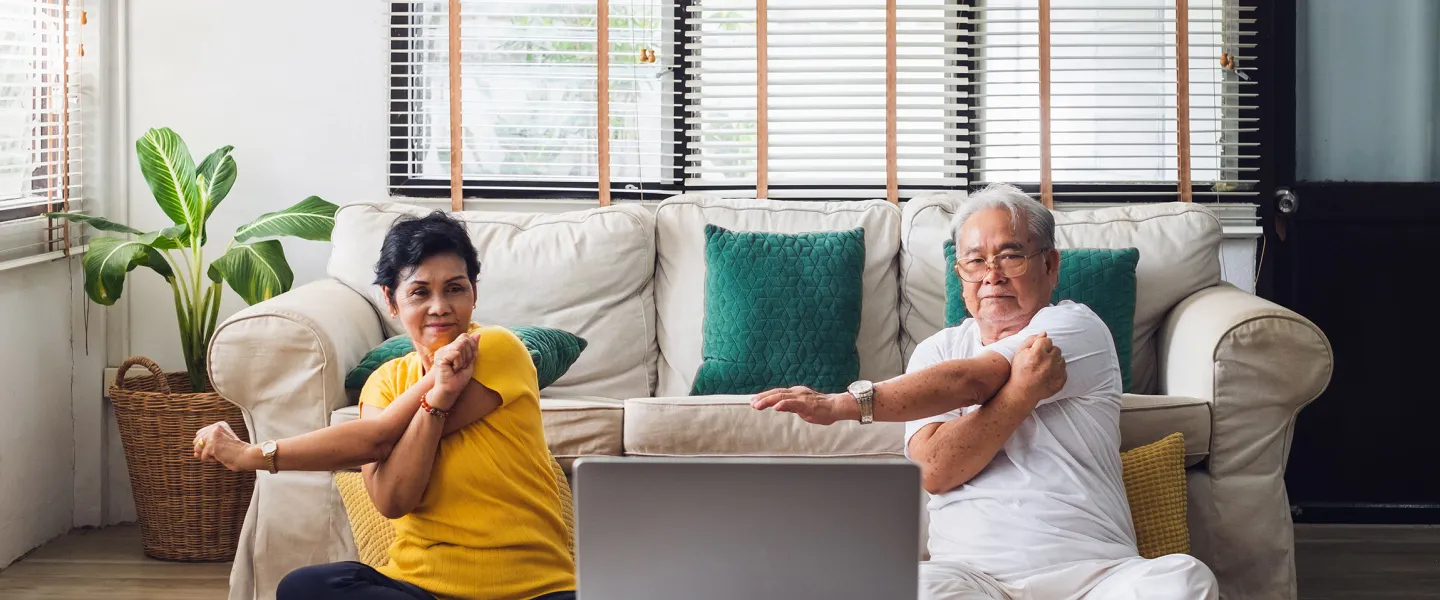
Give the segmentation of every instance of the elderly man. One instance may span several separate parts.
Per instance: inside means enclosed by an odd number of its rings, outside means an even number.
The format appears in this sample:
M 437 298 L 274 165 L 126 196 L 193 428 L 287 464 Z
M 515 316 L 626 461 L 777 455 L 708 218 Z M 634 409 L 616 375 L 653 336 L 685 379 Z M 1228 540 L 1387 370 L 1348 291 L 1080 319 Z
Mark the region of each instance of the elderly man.
M 1119 430 L 1121 379 L 1116 350 L 1106 325 L 1086 306 L 1067 301 L 1048 304 L 1058 280 L 1060 256 L 1054 241 L 1054 218 L 1048 210 L 1011 185 L 992 185 L 962 203 L 951 228 L 965 303 L 972 318 L 934 335 L 917 346 L 905 375 L 881 383 L 857 382 L 844 394 L 824 395 L 802 388 L 769 391 L 754 397 L 754 408 L 790 412 L 811 423 L 828 424 L 840 420 L 906 420 L 906 455 L 921 466 L 923 486 L 930 494 L 930 562 L 922 564 L 922 588 L 935 600 L 1010 599 L 1215 599 L 1218 595 L 1215 577 L 1202 562 L 1185 555 L 1140 559 L 1122 479 Z

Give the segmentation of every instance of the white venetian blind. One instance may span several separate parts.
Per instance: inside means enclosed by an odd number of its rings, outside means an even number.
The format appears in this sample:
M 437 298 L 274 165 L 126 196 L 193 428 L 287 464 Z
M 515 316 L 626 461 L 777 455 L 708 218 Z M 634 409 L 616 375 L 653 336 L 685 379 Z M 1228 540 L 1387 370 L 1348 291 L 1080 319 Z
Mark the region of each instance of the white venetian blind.
M 1182 174 L 1180 169 L 1176 19 L 1176 0 L 1050 0 L 1050 154 L 1055 195 L 1174 195 Z M 1241 136 L 1258 129 L 1254 82 L 1239 75 L 1252 72 L 1255 25 L 1252 8 L 1241 7 L 1236 0 L 1188 0 L 1188 40 L 1189 164 L 1195 199 L 1254 193 L 1256 145 Z M 990 0 L 961 10 L 979 23 L 973 35 L 976 94 L 973 102 L 976 136 L 973 181 L 1035 184 L 1041 181 L 1039 0 Z M 1222 53 L 1232 58 L 1238 70 L 1222 67 Z M 1117 183 L 1130 191 L 1114 191 Z
M 759 116 L 757 6 L 754 0 L 698 0 L 686 6 L 689 27 L 684 32 L 688 142 L 685 187 L 738 196 L 755 195 L 761 156 L 765 158 L 767 197 L 885 197 L 887 156 L 886 1 L 882 0 L 770 0 L 765 3 L 765 123 Z M 955 35 L 962 20 L 957 7 L 942 0 L 900 0 L 896 6 L 896 143 L 898 182 L 903 198 L 925 190 L 965 186 L 966 150 L 958 140 L 968 132 L 962 110 L 966 77 L 963 48 Z M 768 154 L 759 141 L 763 132 L 768 142 Z
M 461 3 L 462 158 L 466 195 L 484 197 L 502 190 L 520 190 L 535 197 L 594 194 L 599 172 L 597 105 L 597 2 L 593 0 L 510 1 L 466 0 Z M 668 2 L 613 0 L 609 4 L 609 153 L 612 188 L 619 192 L 678 192 L 674 93 L 667 66 L 672 53 L 673 8 Z M 447 196 L 450 185 L 450 121 L 447 1 L 392 3 L 391 185 L 409 195 Z
M 79 36 L 80 11 L 62 0 L 0 0 L 0 266 L 82 245 L 82 228 L 44 218 L 44 212 L 81 211 L 81 153 L 82 125 L 79 108 Z

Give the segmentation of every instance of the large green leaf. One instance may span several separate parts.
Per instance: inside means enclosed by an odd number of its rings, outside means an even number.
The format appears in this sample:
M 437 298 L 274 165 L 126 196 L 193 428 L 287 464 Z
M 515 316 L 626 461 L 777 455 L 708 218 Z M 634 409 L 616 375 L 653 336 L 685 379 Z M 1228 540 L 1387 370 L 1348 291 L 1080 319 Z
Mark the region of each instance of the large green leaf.
M 316 196 L 311 196 L 293 206 L 280 211 L 264 214 L 252 222 L 237 229 L 234 236 L 237 243 L 256 238 L 279 236 L 293 236 L 315 241 L 329 241 L 335 222 L 335 213 L 338 207 Z
M 289 290 L 293 282 L 293 274 L 285 258 L 281 243 L 275 239 L 247 244 L 239 244 L 233 247 L 223 256 L 211 265 L 243 300 L 252 305 Z
M 113 305 L 121 295 L 126 274 L 138 266 L 147 266 L 169 280 L 175 276 L 169 265 L 157 250 L 141 242 L 109 237 L 98 237 L 91 240 L 83 260 L 86 292 L 93 301 L 102 305 Z
M 227 145 L 212 153 L 203 160 L 197 169 L 197 177 L 204 177 L 204 182 L 200 184 L 205 192 L 206 200 L 204 210 L 204 215 L 207 219 L 221 201 L 227 196 L 234 183 L 237 176 L 237 167 L 236 162 L 230 154 L 234 147 Z
M 142 234 L 143 232 L 123 224 L 112 221 L 101 217 L 77 213 L 57 212 L 45 213 L 47 217 L 67 220 L 87 224 L 98 230 L 136 234 Z
M 171 250 L 183 248 L 188 237 L 188 228 L 184 225 L 175 225 L 158 231 L 141 234 L 139 241 L 159 250 Z
M 192 238 L 203 231 L 204 207 L 200 205 L 200 197 L 196 188 L 196 167 L 185 143 L 175 132 L 167 128 L 150 130 L 136 142 L 137 152 L 141 170 L 159 206 L 174 223 L 187 225 Z

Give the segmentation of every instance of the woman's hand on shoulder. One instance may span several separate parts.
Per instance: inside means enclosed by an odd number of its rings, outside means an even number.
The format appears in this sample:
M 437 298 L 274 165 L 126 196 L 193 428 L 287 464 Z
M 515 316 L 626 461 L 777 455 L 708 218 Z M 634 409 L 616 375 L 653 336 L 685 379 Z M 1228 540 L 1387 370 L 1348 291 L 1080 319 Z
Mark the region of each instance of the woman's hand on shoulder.
M 478 342 L 480 332 L 463 334 L 454 341 L 436 351 L 433 362 L 435 375 L 434 394 L 426 400 L 431 406 L 446 411 L 459 396 L 473 377 L 474 368 L 478 355 Z

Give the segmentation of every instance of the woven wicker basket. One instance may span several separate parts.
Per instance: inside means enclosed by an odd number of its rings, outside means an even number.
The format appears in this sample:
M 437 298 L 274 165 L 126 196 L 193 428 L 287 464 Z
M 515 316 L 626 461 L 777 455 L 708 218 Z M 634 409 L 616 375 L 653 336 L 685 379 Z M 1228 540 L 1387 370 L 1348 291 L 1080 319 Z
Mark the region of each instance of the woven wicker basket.
M 242 524 L 250 502 L 255 474 L 232 472 L 215 463 L 203 463 L 192 456 L 195 431 L 216 421 L 227 421 L 242 440 L 250 438 L 240 409 L 210 389 L 193 394 L 187 373 L 165 373 L 154 362 L 142 357 L 131 357 L 122 363 L 110 392 L 123 444 L 146 556 L 159 559 L 182 561 L 233 561 Z M 127 370 L 136 365 L 147 368 L 152 375 L 126 379 Z

